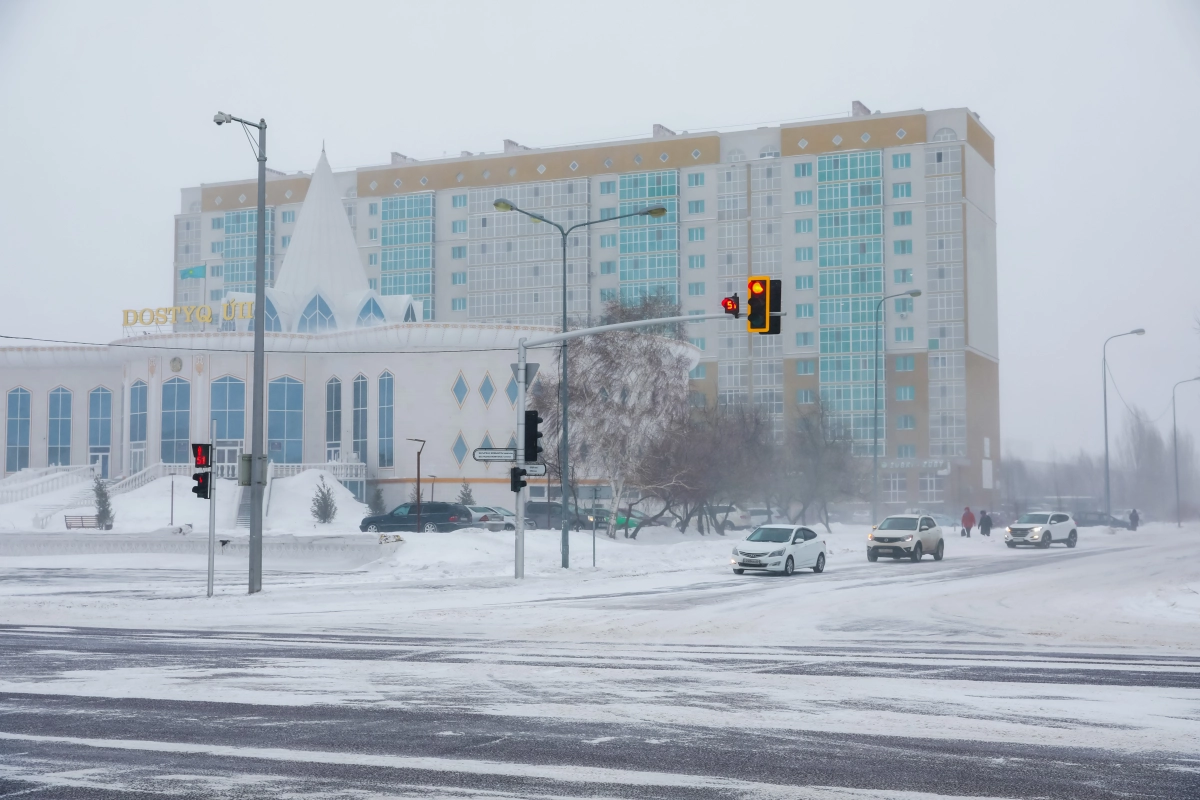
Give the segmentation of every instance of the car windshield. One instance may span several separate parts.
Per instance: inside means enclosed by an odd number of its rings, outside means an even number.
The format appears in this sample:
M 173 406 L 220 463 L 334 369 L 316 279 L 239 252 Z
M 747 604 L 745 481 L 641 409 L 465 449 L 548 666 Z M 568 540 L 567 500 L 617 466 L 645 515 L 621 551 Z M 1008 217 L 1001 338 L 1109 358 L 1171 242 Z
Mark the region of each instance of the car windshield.
M 918 524 L 918 519 L 914 517 L 888 517 L 878 527 L 879 530 L 894 530 L 913 531 L 917 530 Z
M 760 527 L 747 537 L 746 541 L 757 542 L 784 543 L 789 542 L 792 534 L 791 529 L 785 528 L 778 528 Z
M 1018 524 L 1032 524 L 1047 523 L 1049 518 L 1049 514 L 1031 514 L 1027 513 L 1022 515 L 1017 521 Z
M 514 512 L 502 507 L 491 507 L 491 510 L 499 514 L 506 516 L 515 516 Z

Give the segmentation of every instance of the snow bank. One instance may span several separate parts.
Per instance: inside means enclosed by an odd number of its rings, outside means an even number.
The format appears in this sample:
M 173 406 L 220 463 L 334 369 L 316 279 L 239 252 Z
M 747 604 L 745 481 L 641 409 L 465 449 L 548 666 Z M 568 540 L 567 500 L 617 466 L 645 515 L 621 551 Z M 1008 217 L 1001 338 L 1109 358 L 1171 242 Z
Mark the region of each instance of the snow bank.
M 321 470 L 311 469 L 289 478 L 275 479 L 272 486 L 268 513 L 264 521 L 264 531 L 271 533 L 291 533 L 297 535 L 359 534 L 359 525 L 362 519 L 370 513 L 367 505 L 357 501 L 349 490 L 341 484 L 330 474 Z M 319 524 L 311 514 L 312 501 L 322 477 L 333 490 L 337 509 L 335 519 L 329 524 Z

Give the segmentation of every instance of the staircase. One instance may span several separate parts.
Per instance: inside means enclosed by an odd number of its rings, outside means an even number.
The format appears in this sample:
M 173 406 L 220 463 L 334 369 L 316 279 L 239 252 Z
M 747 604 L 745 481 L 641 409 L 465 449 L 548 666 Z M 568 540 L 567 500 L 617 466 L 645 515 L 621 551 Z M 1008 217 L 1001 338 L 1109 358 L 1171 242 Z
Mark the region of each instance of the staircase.
M 119 481 L 105 481 L 110 497 L 125 493 L 141 487 L 158 478 L 170 475 L 190 475 L 193 469 L 192 464 L 166 464 L 160 462 Z M 45 529 L 49 519 L 59 512 L 69 509 L 94 505 L 94 490 L 90 485 L 86 490 L 82 490 L 64 502 L 51 506 L 40 507 L 32 520 L 36 529 Z
M 0 481 L 0 504 L 15 502 L 84 482 L 89 482 L 93 479 L 95 471 L 92 465 L 77 465 L 75 466 L 60 466 L 23 470 Z
M 239 528 L 250 528 L 251 504 L 251 487 L 240 487 L 241 491 L 238 505 L 236 526 Z

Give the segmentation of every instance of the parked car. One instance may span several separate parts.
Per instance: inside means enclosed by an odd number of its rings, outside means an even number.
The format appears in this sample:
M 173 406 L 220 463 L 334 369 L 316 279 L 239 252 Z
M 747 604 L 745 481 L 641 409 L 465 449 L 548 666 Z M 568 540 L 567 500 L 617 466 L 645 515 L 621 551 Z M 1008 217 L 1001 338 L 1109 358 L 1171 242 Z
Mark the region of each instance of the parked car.
M 808 527 L 786 524 L 770 524 L 757 527 L 745 540 L 733 548 L 731 562 L 733 573 L 741 575 L 747 570 L 778 572 L 784 575 L 791 575 L 796 569 L 811 568 L 815 574 L 823 572 L 826 560 L 826 542 Z
M 543 527 L 551 529 L 561 529 L 563 512 L 561 503 L 556 501 L 552 502 L 540 501 L 526 501 L 525 506 L 525 518 L 532 520 L 536 527 Z M 568 520 L 572 529 L 579 530 L 586 525 L 590 529 L 591 523 L 586 518 L 586 513 L 582 514 L 568 504 Z
M 755 527 L 772 523 L 775 516 L 781 516 L 778 511 L 772 512 L 769 508 L 756 508 L 746 509 L 751 521 L 751 525 Z
M 944 541 L 943 530 L 930 515 L 900 514 L 887 517 L 867 535 L 867 560 L 875 563 L 880 555 L 889 555 L 895 559 L 906 557 L 915 562 L 920 561 L 925 553 L 932 553 L 936 562 L 944 558 Z
M 474 524 L 486 527 L 490 530 L 496 531 L 501 530 L 516 530 L 516 513 L 502 507 L 494 506 L 468 506 L 474 517 Z M 531 529 L 536 527 L 526 514 L 525 523 L 525 529 Z
M 1129 529 L 1130 525 L 1129 520 L 1118 518 L 1101 511 L 1082 511 L 1072 515 L 1077 527 L 1097 527 L 1106 526 L 1116 528 Z
M 721 532 L 738 529 L 747 529 L 753 526 L 752 518 L 748 512 L 734 505 L 717 505 L 709 507 L 710 512 L 709 521 L 714 529 Z
M 420 529 L 427 532 L 442 531 L 450 531 L 471 526 L 473 522 L 473 516 L 467 507 L 456 503 L 438 502 L 425 502 L 420 505 Z M 418 508 L 416 503 L 404 503 L 386 514 L 367 516 L 360 522 L 360 532 L 417 531 Z
M 1069 514 L 1058 512 L 1032 512 L 1021 515 L 1018 520 L 1006 528 L 1005 541 L 1009 548 L 1015 548 L 1019 544 L 1026 544 L 1046 548 L 1055 542 L 1065 543 L 1068 548 L 1075 548 L 1077 541 L 1076 523 Z

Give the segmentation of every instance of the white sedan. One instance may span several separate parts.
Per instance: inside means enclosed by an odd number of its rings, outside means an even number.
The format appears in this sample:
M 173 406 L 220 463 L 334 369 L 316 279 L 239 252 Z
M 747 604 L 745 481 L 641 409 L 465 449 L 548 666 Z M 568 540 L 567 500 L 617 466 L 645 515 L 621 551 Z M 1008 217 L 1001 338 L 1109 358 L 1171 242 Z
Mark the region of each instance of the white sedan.
M 472 513 L 474 522 L 485 526 L 491 531 L 508 530 L 515 530 L 515 524 L 516 520 L 515 513 L 502 507 L 494 506 L 468 506 Z M 525 529 L 532 529 L 536 527 L 531 519 L 526 518 Z
M 811 568 L 815 574 L 823 572 L 826 560 L 826 542 L 808 527 L 785 524 L 769 524 L 758 527 L 743 541 L 733 548 L 731 566 L 735 574 L 742 574 L 747 570 L 759 570 L 790 575 L 798 568 Z

